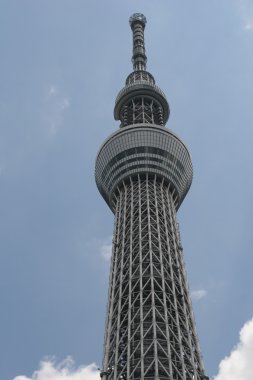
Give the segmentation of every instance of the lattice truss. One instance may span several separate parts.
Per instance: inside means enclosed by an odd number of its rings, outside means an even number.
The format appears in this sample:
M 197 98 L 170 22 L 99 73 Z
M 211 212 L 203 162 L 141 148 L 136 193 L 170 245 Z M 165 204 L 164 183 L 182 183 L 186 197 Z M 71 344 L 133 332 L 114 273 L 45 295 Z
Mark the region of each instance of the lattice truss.
M 138 97 L 131 100 L 128 104 L 123 107 L 123 113 L 121 116 L 123 127 L 128 125 L 145 123 L 148 124 L 155 124 L 163 126 L 164 125 L 162 108 L 157 102 L 150 98 L 142 96 L 143 97 Z
M 156 179 L 157 178 L 130 179 L 128 183 L 124 183 L 115 195 L 115 225 L 113 251 L 111 267 L 105 340 L 104 363 L 104 369 L 108 369 L 106 380 L 113 380 L 125 379 L 130 380 L 198 380 L 205 379 L 203 367 L 187 285 L 174 203 L 169 187 Z

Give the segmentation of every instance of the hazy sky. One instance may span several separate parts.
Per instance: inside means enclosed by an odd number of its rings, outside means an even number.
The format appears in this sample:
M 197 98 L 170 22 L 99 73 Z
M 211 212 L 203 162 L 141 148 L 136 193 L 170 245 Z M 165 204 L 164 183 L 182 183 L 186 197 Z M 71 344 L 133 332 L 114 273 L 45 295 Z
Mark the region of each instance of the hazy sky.
M 115 98 L 131 69 L 132 38 L 128 20 L 132 12 L 143 12 L 147 18 L 145 37 L 149 71 L 155 76 L 157 83 L 167 95 L 171 109 L 171 116 L 167 125 L 185 141 L 191 151 L 194 168 L 193 185 L 179 212 L 181 235 L 199 337 L 206 369 L 211 378 L 218 373 L 219 364 L 239 341 L 239 331 L 253 316 L 252 234 L 253 206 L 253 0 L 0 0 L 0 297 L 1 301 L 0 324 L 0 380 L 99 379 L 92 364 L 101 365 L 108 281 L 110 245 L 113 227 L 113 215 L 96 189 L 94 171 L 96 154 L 102 141 L 119 127 L 112 117 Z M 246 366 L 253 356 L 253 323 L 248 323 L 242 331 L 240 344 L 227 363 L 223 362 L 224 374 L 233 360 Z M 244 375 L 220 375 L 218 380 L 251 380 L 253 369 L 247 368 Z M 76 364 L 70 364 L 69 355 Z

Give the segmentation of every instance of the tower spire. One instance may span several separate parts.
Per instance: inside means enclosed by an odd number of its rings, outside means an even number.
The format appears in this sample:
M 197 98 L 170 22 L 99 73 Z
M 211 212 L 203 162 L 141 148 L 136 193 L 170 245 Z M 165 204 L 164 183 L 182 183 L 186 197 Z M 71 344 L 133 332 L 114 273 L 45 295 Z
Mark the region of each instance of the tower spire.
M 133 68 L 136 71 L 144 71 L 146 70 L 146 66 L 147 58 L 145 53 L 144 32 L 145 26 L 147 21 L 144 15 L 140 13 L 135 13 L 130 17 L 129 21 L 131 28 L 133 32 L 133 54 L 132 58 Z
M 130 25 L 133 32 L 133 54 L 132 58 L 133 66 L 133 72 L 130 73 L 126 79 L 125 86 L 119 93 L 116 99 L 114 111 L 114 118 L 121 121 L 121 127 L 143 123 L 143 124 L 165 126 L 166 123 L 169 117 L 170 109 L 165 95 L 159 87 L 155 83 L 155 79 L 146 69 L 147 58 L 145 52 L 144 35 L 144 31 L 146 23 L 146 17 L 140 13 L 134 13 L 129 20 Z

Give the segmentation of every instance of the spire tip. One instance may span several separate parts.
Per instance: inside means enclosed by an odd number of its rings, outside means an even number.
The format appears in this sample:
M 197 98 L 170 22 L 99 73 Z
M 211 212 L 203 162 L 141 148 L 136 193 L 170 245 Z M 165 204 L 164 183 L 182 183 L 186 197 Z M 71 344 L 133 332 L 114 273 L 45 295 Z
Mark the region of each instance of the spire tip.
M 147 22 L 146 18 L 143 14 L 139 13 L 135 13 L 130 17 L 129 22 L 129 23 L 132 29 L 135 22 L 141 22 L 143 26 L 144 29 Z

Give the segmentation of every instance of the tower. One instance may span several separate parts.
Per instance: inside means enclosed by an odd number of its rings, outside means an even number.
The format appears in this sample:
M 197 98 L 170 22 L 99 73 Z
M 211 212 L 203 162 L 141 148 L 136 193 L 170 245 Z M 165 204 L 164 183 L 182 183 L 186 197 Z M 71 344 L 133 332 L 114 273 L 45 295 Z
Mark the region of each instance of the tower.
M 101 374 L 102 380 L 201 380 L 208 379 L 205 375 L 199 346 L 187 283 L 176 213 L 188 191 L 192 181 L 192 162 L 187 148 L 180 138 L 165 127 L 170 111 L 165 95 L 155 83 L 155 79 L 146 69 L 146 57 L 144 41 L 144 32 L 146 21 L 144 15 L 137 13 L 130 18 L 130 24 L 133 34 L 133 72 L 127 77 L 125 86 L 119 93 L 115 101 L 114 117 L 121 122 L 119 130 L 112 134 L 102 145 L 97 156 L 95 174 L 98 189 L 115 216 L 105 336 L 103 367 Z

